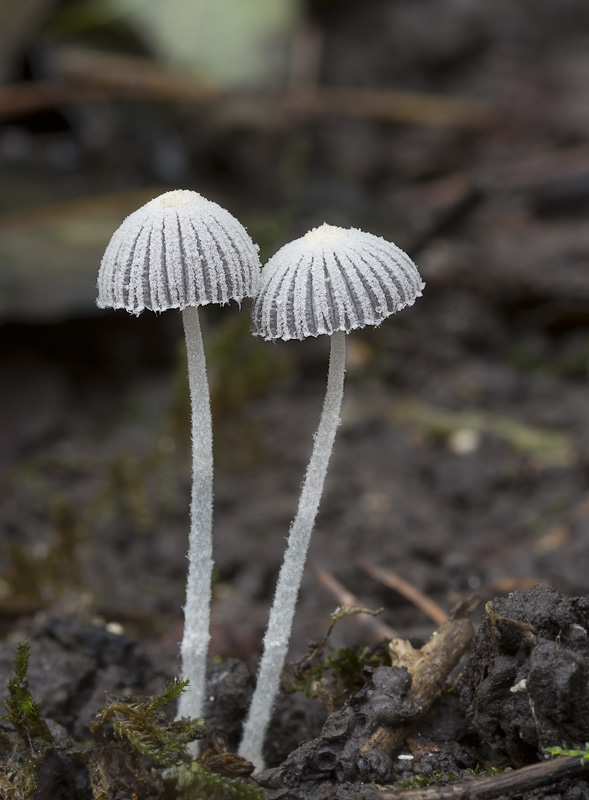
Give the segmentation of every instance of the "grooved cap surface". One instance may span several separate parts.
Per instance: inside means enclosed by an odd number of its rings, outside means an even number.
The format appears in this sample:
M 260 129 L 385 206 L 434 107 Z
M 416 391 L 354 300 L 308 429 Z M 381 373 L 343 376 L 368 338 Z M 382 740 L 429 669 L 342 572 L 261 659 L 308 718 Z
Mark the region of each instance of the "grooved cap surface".
M 283 247 L 267 262 L 262 272 L 262 285 L 253 310 L 254 333 L 266 339 L 299 339 L 380 324 L 388 316 L 413 303 L 425 286 L 413 261 L 395 245 L 378 236 L 355 229 L 346 229 L 325 224 Z
M 131 313 L 139 314 L 146 309 L 158 312 L 213 303 L 220 304 L 255 296 L 259 286 L 260 266 L 258 251 L 242 224 L 225 209 L 194 191 L 176 190 L 161 195 L 128 216 L 112 236 L 101 262 L 98 278 L 98 307 L 124 308 Z

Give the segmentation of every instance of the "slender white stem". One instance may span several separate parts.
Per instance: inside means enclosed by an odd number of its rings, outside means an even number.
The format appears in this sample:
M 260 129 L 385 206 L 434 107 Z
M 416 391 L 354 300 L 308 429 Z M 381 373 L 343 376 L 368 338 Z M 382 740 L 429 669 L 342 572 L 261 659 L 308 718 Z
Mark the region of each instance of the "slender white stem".
M 337 332 L 331 335 L 331 347 L 327 388 L 320 422 L 315 438 L 312 455 L 306 473 L 296 516 L 291 526 L 287 547 L 279 576 L 274 599 L 264 640 L 263 653 L 259 668 L 256 687 L 246 721 L 239 753 L 253 763 L 258 770 L 263 769 L 263 745 L 274 702 L 279 690 L 281 672 L 288 647 L 296 603 L 311 535 L 315 521 L 337 428 L 339 424 L 345 369 L 345 332 Z
M 212 450 L 212 424 L 205 358 L 197 307 L 188 307 L 183 310 L 183 318 L 188 360 L 188 373 L 191 402 L 192 438 L 192 485 L 186 602 L 184 609 L 185 624 L 181 647 L 182 675 L 190 681 L 188 691 L 180 696 L 178 716 L 196 718 L 201 717 L 206 683 L 206 664 L 210 633 L 211 582 L 213 565 L 212 552 L 213 457 Z

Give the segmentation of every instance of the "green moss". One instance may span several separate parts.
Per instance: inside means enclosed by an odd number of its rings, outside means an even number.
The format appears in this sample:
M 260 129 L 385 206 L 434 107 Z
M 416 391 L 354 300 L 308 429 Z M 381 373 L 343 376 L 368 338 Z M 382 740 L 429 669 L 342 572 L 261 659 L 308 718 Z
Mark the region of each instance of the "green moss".
M 439 770 L 435 770 L 429 774 L 419 773 L 405 779 L 399 781 L 392 785 L 382 787 L 382 791 L 410 791 L 432 786 L 444 786 L 453 783 L 463 781 L 467 778 L 472 778 L 491 777 L 503 771 L 494 765 L 490 765 L 484 768 L 478 767 L 474 769 L 465 769 L 459 773 L 445 772 Z
M 312 699 L 316 699 L 331 712 L 336 708 L 342 705 L 346 698 L 360 690 L 365 682 L 363 670 L 368 667 L 373 668 L 391 664 L 387 646 L 358 649 L 343 647 L 332 650 L 328 644 L 328 639 L 336 623 L 345 617 L 361 613 L 377 614 L 381 612 L 363 608 L 343 606 L 331 615 L 331 620 L 327 632 L 320 642 L 312 645 L 309 652 L 298 662 L 288 662 L 285 666 L 283 673 L 284 690 L 288 692 L 300 691 Z
M 238 755 L 226 752 L 221 741 L 207 733 L 202 720 L 183 719 L 170 721 L 163 708 L 187 688 L 187 680 L 175 680 L 165 686 L 159 694 L 153 696 L 110 700 L 97 713 L 90 727 L 95 739 L 81 746 L 66 739 L 55 742 L 49 728 L 28 688 L 27 674 L 31 648 L 27 641 L 17 647 L 14 662 L 14 674 L 8 681 L 5 719 L 14 726 L 16 733 L 4 733 L 0 738 L 0 797 L 12 800 L 35 800 L 40 771 L 47 755 L 57 752 L 61 762 L 85 766 L 94 800 L 107 800 L 130 795 L 147 798 L 165 797 L 166 784 L 179 794 L 173 794 L 174 800 L 190 800 L 195 797 L 210 800 L 263 800 L 264 792 L 249 777 L 254 767 Z M 207 736 L 208 748 L 194 761 L 187 748 L 191 741 Z
M 394 788 L 395 790 L 408 791 L 414 790 L 430 786 L 439 786 L 452 781 L 456 781 L 461 780 L 459 776 L 452 775 L 443 773 L 439 771 L 435 771 L 429 775 L 423 774 L 417 774 L 405 779 L 399 781 L 392 786 L 388 787 L 389 790 Z
M 216 773 L 206 768 L 200 762 L 196 761 L 188 765 L 183 765 L 166 776 L 168 781 L 172 783 L 177 794 L 177 800 L 263 800 L 265 796 L 264 790 L 252 782 L 248 782 L 242 778 Z
M 188 744 L 203 735 L 204 725 L 201 719 L 192 720 L 184 719 L 167 723 L 158 713 L 162 707 L 185 691 L 189 681 L 183 680 L 174 680 L 164 688 L 159 695 L 131 700 L 113 700 L 100 709 L 90 727 L 91 734 L 101 737 L 106 735 L 106 724 L 110 723 L 115 736 L 128 742 L 137 753 L 163 767 L 170 767 L 178 761 L 189 758 L 187 750 Z
M 475 777 L 492 777 L 503 772 L 503 769 L 491 764 L 484 767 L 477 766 L 476 768 L 472 769 L 465 769 L 463 773 L 464 776 Z
M 589 762 L 589 742 L 586 742 L 584 747 L 563 748 L 556 746 L 547 748 L 546 752 L 552 756 L 556 757 L 563 756 L 578 756 L 581 760 L 581 764 L 585 764 Z
M 189 800 L 198 798 L 204 800 L 263 800 L 264 792 L 248 778 L 253 769 L 252 765 L 236 754 L 226 753 L 222 741 L 208 735 L 202 720 L 181 719 L 169 722 L 161 713 L 161 708 L 186 689 L 188 682 L 184 680 L 174 680 L 157 696 L 122 700 L 114 699 L 99 711 L 91 726 L 91 732 L 99 738 L 98 744 L 87 753 L 90 775 L 95 796 L 106 800 L 116 796 L 131 776 L 135 786 L 150 790 L 159 798 L 168 786 L 174 793 L 175 800 Z M 207 736 L 208 748 L 194 761 L 188 750 L 190 742 Z M 120 745 L 115 748 L 111 740 L 113 735 Z M 148 764 L 156 764 L 157 768 L 148 768 Z
M 38 783 L 39 770 L 48 749 L 53 748 L 53 737 L 46 722 L 42 718 L 39 707 L 29 691 L 27 674 L 30 656 L 30 645 L 27 641 L 19 644 L 15 652 L 13 674 L 7 684 L 8 696 L 5 701 L 6 716 L 1 717 L 13 725 L 20 740 L 20 747 L 15 747 L 6 733 L 0 741 L 0 797 L 12 800 L 33 800 Z
M 12 800 L 34 800 L 38 783 L 38 770 L 44 756 L 31 756 L 24 758 L 13 754 L 7 760 L 3 760 L 0 766 L 0 797 Z
M 30 643 L 26 641 L 19 644 L 15 653 L 14 664 L 14 674 L 7 683 L 8 696 L 4 703 L 7 713 L 3 718 L 12 724 L 25 744 L 30 745 L 33 739 L 38 738 L 48 742 L 54 741 L 46 722 L 42 718 L 38 705 L 29 691 L 27 674 L 30 656 Z

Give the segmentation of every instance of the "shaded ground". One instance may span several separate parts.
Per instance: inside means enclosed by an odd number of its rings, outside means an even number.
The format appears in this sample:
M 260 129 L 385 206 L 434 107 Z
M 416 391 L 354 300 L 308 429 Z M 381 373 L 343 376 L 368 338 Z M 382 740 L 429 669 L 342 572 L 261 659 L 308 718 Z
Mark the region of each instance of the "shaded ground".
M 488 109 L 490 124 L 414 124 L 327 115 L 269 126 L 231 122 L 216 136 L 202 132 L 202 111 L 174 108 L 165 122 L 147 106 L 159 136 L 173 127 L 192 166 L 182 177 L 183 186 L 207 187 L 243 220 L 268 253 L 320 221 L 359 226 L 394 239 L 414 257 L 427 284 L 423 299 L 376 330 L 350 336 L 347 381 L 341 425 L 309 557 L 370 607 L 384 607 L 382 620 L 419 645 L 435 627 L 420 610 L 367 575 L 356 563 L 360 559 L 394 570 L 446 610 L 476 591 L 486 600 L 547 580 L 568 598 L 587 595 L 589 417 L 587 410 L 589 363 L 589 187 L 587 6 L 579 0 L 539 9 L 535 3 L 445 4 L 443 11 L 426 1 L 417 3 L 317 4 L 313 17 L 324 33 L 321 79 L 327 86 L 400 87 L 463 97 Z M 105 689 L 156 692 L 158 681 L 175 673 L 182 622 L 189 485 L 187 406 L 178 316 L 132 318 L 91 309 L 92 290 L 58 321 L 6 316 L 0 344 L 0 434 L 2 438 L 0 621 L 10 651 L 19 638 L 45 630 L 35 664 L 53 662 L 62 618 L 72 612 L 118 625 L 141 641 L 141 656 L 127 643 L 100 680 L 94 680 L 96 652 L 75 652 L 64 676 L 77 675 L 85 702 L 61 706 L 59 686 L 41 709 L 79 737 Z M 322 341 L 273 346 L 251 339 L 246 308 L 205 312 L 216 431 L 215 554 L 218 571 L 214 605 L 213 654 L 248 660 L 257 654 L 282 553 L 321 407 L 328 348 Z M 81 107 L 62 129 L 38 136 L 24 124 L 1 134 L 0 147 L 5 210 L 101 191 L 179 182 L 175 175 L 158 173 L 133 109 L 113 103 L 104 149 L 92 150 L 84 134 L 101 107 Z M 292 643 L 293 659 L 305 652 L 307 640 L 321 638 L 337 601 L 309 572 L 304 579 Z M 537 741 L 522 756 L 501 745 L 492 752 L 469 730 L 448 734 L 472 748 L 459 767 L 503 756 L 514 765 L 538 757 Z M 353 618 L 337 626 L 332 644 L 373 645 L 375 636 Z M 75 163 L 49 158 L 56 141 L 75 146 Z M 7 147 L 15 133 L 30 145 L 26 158 Z M 30 674 L 33 693 L 45 692 L 39 670 Z M 581 784 L 557 796 L 585 797 Z M 35 223 L 28 220 L 22 236 L 35 236 Z

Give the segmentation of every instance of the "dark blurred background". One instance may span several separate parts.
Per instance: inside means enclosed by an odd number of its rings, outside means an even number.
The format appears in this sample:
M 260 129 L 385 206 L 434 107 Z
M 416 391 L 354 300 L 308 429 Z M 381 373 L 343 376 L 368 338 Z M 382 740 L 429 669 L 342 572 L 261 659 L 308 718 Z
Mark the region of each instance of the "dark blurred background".
M 0 616 L 5 633 L 40 611 L 86 610 L 152 639 L 173 654 L 181 632 L 189 492 L 188 412 L 179 314 L 130 316 L 95 308 L 95 275 L 108 238 L 127 214 L 168 188 L 192 188 L 222 204 L 245 224 L 265 259 L 279 246 L 322 222 L 365 229 L 395 241 L 415 259 L 427 284 L 423 299 L 378 329 L 350 336 L 347 401 L 310 558 L 368 604 L 385 606 L 388 622 L 400 628 L 427 624 L 404 598 L 374 582 L 355 562 L 357 556 L 397 571 L 446 608 L 473 590 L 489 593 L 523 588 L 545 577 L 566 593 L 586 593 L 589 330 L 589 10 L 586 0 L 479 2 L 475 0 L 160 0 L 0 0 L 0 464 Z M 240 656 L 256 652 L 321 404 L 327 353 L 325 341 L 272 346 L 252 339 L 245 307 L 204 310 L 216 439 L 216 537 L 215 652 Z M 337 600 L 310 574 L 303 587 L 295 647 L 319 632 Z

